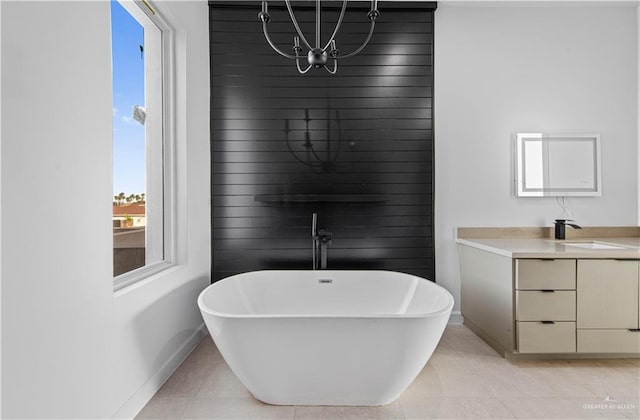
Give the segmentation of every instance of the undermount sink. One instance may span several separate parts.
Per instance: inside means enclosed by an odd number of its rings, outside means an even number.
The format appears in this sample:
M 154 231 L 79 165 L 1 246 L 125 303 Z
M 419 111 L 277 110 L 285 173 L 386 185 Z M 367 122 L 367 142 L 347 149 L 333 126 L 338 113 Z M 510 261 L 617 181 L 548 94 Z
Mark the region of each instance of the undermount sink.
M 565 242 L 564 245 L 569 246 L 582 248 L 587 249 L 596 249 L 600 250 L 615 249 L 624 249 L 624 247 L 602 243 L 596 242 Z

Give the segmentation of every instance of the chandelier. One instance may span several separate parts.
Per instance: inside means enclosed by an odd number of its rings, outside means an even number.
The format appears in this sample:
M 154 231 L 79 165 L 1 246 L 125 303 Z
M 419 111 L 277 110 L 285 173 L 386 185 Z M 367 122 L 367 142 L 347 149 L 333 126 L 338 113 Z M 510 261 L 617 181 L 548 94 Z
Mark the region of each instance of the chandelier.
M 297 32 L 293 39 L 292 55 L 284 52 L 274 45 L 267 31 L 267 25 L 271 19 L 269 14 L 267 1 L 262 1 L 262 10 L 258 13 L 258 17 L 262 24 L 264 35 L 268 43 L 276 53 L 286 58 L 295 60 L 298 71 L 302 74 L 306 73 L 312 68 L 324 68 L 331 74 L 336 74 L 338 60 L 354 56 L 365 48 L 372 36 L 376 20 L 381 16 L 377 8 L 377 0 L 371 0 L 371 10 L 366 14 L 371 24 L 367 37 L 359 47 L 351 53 L 341 55 L 336 46 L 335 38 L 341 26 L 345 13 L 348 0 L 343 0 L 339 17 L 332 35 L 324 45 L 321 39 L 321 0 L 316 0 L 315 17 L 315 47 L 310 44 L 300 28 L 296 19 L 289 0 L 285 0 L 286 5 L 292 22 Z M 306 58 L 308 65 L 304 70 L 299 62 Z M 305 57 L 301 41 L 308 51 Z M 333 62 L 333 68 L 329 68 L 328 63 L 331 58 Z

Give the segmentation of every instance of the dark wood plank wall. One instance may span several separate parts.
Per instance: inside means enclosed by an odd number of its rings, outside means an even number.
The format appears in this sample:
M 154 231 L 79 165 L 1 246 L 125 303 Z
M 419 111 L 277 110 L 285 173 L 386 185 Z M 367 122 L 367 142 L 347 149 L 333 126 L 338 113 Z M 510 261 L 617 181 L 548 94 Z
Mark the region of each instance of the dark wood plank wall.
M 319 226 L 334 233 L 328 261 L 328 269 L 383 269 L 410 273 L 434 280 L 432 91 L 433 5 L 379 2 L 381 16 L 370 44 L 358 56 L 340 61 L 337 75 L 314 69 L 305 75 L 298 74 L 294 62 L 277 55 L 265 42 L 257 16 L 259 2 L 251 6 L 210 2 L 211 77 L 213 281 L 244 271 L 267 269 L 312 269 L 311 213 L 318 212 Z M 368 32 L 367 9 L 351 3 L 336 42 L 342 53 L 353 51 Z M 282 2 L 270 1 L 270 36 L 283 49 L 290 50 L 294 30 Z M 311 43 L 314 36 L 314 9 L 296 6 L 298 20 Z M 323 12 L 323 39 L 327 39 L 339 12 L 336 5 L 328 4 Z M 322 164 L 305 144 L 308 137 Z

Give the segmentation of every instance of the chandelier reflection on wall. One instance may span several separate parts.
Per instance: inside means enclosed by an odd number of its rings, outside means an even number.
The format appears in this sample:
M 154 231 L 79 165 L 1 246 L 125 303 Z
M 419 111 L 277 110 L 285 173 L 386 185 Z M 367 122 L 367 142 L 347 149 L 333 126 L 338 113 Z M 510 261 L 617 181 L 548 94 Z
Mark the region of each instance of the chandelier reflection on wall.
M 262 1 L 262 10 L 258 13 L 258 17 L 262 24 L 264 35 L 268 43 L 277 53 L 286 58 L 295 60 L 298 71 L 302 74 L 306 73 L 312 68 L 323 68 L 332 74 L 336 74 L 338 60 L 354 56 L 365 48 L 372 36 L 376 21 L 380 15 L 377 6 L 378 0 L 371 0 L 371 9 L 367 14 L 370 24 L 368 35 L 362 44 L 353 52 L 341 55 L 337 48 L 335 38 L 343 21 L 348 1 L 343 0 L 339 17 L 334 30 L 331 36 L 324 46 L 321 39 L 321 0 L 316 0 L 315 17 L 315 46 L 312 46 L 303 33 L 296 19 L 289 0 L 285 0 L 286 5 L 292 22 L 297 32 L 293 39 L 292 55 L 284 52 L 274 45 L 267 31 L 267 25 L 271 19 L 268 9 L 267 1 Z M 308 65 L 304 70 L 299 62 L 306 58 Z M 308 50 L 306 57 L 303 53 L 301 42 Z M 329 68 L 328 63 L 331 58 L 333 62 L 333 68 Z
M 317 143 L 316 145 L 310 136 L 312 131 L 310 127 L 312 120 L 309 115 L 308 107 L 305 111 L 303 138 L 302 141 L 290 138 L 293 131 L 290 126 L 290 120 L 285 118 L 285 136 L 286 144 L 290 152 L 297 161 L 310 168 L 313 173 L 320 174 L 325 174 L 337 172 L 338 168 L 338 162 L 342 149 L 343 133 L 339 111 L 335 110 L 335 119 L 336 129 L 332 130 L 331 125 L 330 111 L 327 107 L 327 117 L 325 121 L 325 129 L 316 131 L 325 139 L 316 139 Z M 337 140 L 332 139 L 332 131 L 337 134 Z M 332 148 L 333 142 L 337 142 L 337 148 Z M 294 147 L 294 143 L 299 143 L 297 150 Z M 324 136 L 321 135 L 322 131 L 324 131 Z

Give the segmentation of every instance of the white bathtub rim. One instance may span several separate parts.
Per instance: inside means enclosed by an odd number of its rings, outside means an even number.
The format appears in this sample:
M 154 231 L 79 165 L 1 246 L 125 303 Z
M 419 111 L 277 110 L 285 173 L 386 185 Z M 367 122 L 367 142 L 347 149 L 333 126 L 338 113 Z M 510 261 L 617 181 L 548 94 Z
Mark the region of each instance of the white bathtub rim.
M 204 294 L 219 282 L 232 281 L 234 277 L 257 271 L 252 271 L 236 274 L 222 279 L 206 287 L 199 295 L 197 301 L 199 308 L 203 312 L 216 317 L 231 319 L 339 319 L 418 319 L 435 317 L 445 315 L 450 316 L 455 303 L 452 294 L 442 286 L 430 280 L 411 274 L 386 270 L 330 270 L 333 271 L 368 271 L 385 272 L 405 275 L 419 278 L 421 280 L 430 282 L 432 286 L 439 288 L 444 293 L 447 298 L 447 303 L 443 308 L 436 311 L 425 313 L 398 314 L 392 313 L 356 314 L 248 314 L 235 314 L 219 312 L 207 307 L 204 303 Z M 258 270 L 262 272 L 302 271 L 304 270 Z

